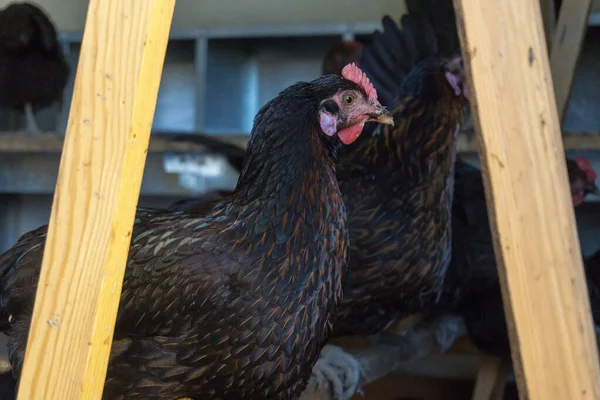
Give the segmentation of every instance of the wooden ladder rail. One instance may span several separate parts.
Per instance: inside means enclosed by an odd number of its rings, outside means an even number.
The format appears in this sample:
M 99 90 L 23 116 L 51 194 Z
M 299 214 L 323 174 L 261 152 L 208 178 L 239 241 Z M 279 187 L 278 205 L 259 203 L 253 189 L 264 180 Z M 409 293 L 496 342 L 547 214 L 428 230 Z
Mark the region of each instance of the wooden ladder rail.
M 571 91 L 575 71 L 587 27 L 587 21 L 591 7 L 591 0 L 564 0 L 557 19 L 553 0 L 540 0 L 541 11 L 547 46 L 550 53 L 550 65 L 556 97 L 559 120 L 563 121 Z M 500 385 L 505 385 L 508 368 L 497 368 L 505 365 L 505 361 L 496 357 L 483 354 L 475 384 L 473 400 L 496 400 L 501 398 L 502 389 L 492 389 Z M 556 39 L 557 26 L 560 33 Z
M 476 0 L 455 0 L 457 20 L 469 83 L 473 91 L 472 102 L 487 200 L 510 334 L 515 370 L 521 398 L 532 400 L 600 399 L 600 375 L 595 337 L 592 325 L 573 210 L 566 186 L 568 182 L 559 119 L 546 49 L 539 5 L 534 1 L 480 2 Z
M 175 0 L 90 0 L 66 135 L 64 143 L 32 321 L 18 393 L 18 400 L 52 400 L 101 399 L 134 218 L 172 18 Z

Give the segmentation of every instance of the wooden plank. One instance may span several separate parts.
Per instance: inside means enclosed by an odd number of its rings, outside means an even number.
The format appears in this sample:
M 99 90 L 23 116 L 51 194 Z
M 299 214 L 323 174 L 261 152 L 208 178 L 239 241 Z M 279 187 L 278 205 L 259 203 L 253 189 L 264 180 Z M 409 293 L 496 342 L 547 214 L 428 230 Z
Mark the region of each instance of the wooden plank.
M 550 63 L 559 118 L 562 123 L 569 100 L 574 76 L 580 52 L 583 44 L 583 40 L 588 26 L 587 22 L 591 7 L 591 0 L 564 0 L 559 15 L 554 39 L 552 43 L 550 54 Z
M 191 196 L 195 196 L 206 191 L 222 189 L 234 189 L 239 176 L 236 170 L 225 163 L 217 167 L 221 171 L 208 171 L 206 175 L 196 174 L 189 174 L 198 178 L 195 187 L 187 183 L 185 178 L 179 172 L 165 172 L 165 158 L 159 155 L 151 154 L 147 156 L 140 193 L 140 196 L 176 197 L 171 199 L 151 200 L 156 206 L 165 205 L 176 200 Z M 19 194 L 49 196 L 54 195 L 60 161 L 60 154 L 4 154 L 0 159 L 0 195 L 6 195 L 13 196 Z M 215 165 L 216 159 L 211 156 L 207 157 L 202 155 L 192 157 L 200 163 L 206 158 L 207 165 Z M 48 202 L 48 218 L 52 202 L 51 196 Z M 47 221 L 39 220 L 38 224 L 47 223 Z M 1 207 L 6 207 L 4 202 Z M 19 196 L 14 197 L 18 200 Z
M 134 216 L 146 155 L 175 0 L 91 0 L 89 7 L 66 136 L 61 161 L 33 317 L 20 384 L 18 400 L 101 399 Z
M 43 133 L 39 136 L 27 136 L 16 132 L 14 133 L 0 133 L 0 152 L 15 153 L 58 153 L 62 151 L 64 135 L 52 132 Z M 156 132 L 151 135 L 148 152 L 152 153 L 175 152 L 202 151 L 207 150 L 201 145 L 184 141 L 172 141 L 168 138 L 173 134 Z M 224 135 L 219 137 L 222 141 L 245 147 L 248 140 L 248 135 Z
M 482 2 L 478 0 L 454 0 L 469 84 L 472 90 L 473 112 L 482 163 L 487 202 L 507 314 L 515 371 L 521 396 L 531 400 L 600 399 L 600 375 L 596 345 L 569 189 L 563 147 L 538 3 L 533 1 Z
M 56 133 L 45 133 L 38 137 L 27 136 L 17 133 L 0 134 L 0 153 L 61 153 L 63 144 L 63 136 Z M 150 153 L 179 152 L 206 152 L 205 146 L 188 141 L 170 141 L 171 133 L 156 132 L 151 135 L 148 151 Z M 583 150 L 600 151 L 600 132 L 568 132 L 563 135 L 564 147 L 566 151 Z M 460 134 L 457 145 L 459 153 L 477 152 L 477 143 L 474 136 L 469 138 L 466 134 Z M 248 135 L 239 135 L 228 134 L 218 136 L 220 140 L 245 148 L 248 140 Z
M 502 400 L 507 379 L 508 370 L 509 363 L 503 359 L 495 356 L 483 355 L 481 360 L 476 379 L 472 400 Z

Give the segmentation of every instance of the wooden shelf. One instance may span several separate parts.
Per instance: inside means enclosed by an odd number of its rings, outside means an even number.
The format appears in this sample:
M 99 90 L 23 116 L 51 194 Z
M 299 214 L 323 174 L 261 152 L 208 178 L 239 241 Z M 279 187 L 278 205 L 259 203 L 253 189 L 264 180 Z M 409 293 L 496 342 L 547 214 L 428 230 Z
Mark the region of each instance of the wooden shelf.
M 38 136 L 29 136 L 25 133 L 13 132 L 0 133 L 0 152 L 9 153 L 59 153 L 62 151 L 64 136 L 58 133 L 52 132 L 43 133 Z M 153 153 L 205 151 L 204 147 L 195 143 L 179 141 L 174 141 L 170 139 L 171 133 L 156 132 L 152 133 L 148 152 Z M 240 146 L 245 147 L 248 139 L 248 135 L 220 135 L 219 140 Z
M 64 136 L 60 133 L 52 132 L 43 133 L 38 136 L 29 136 L 25 133 L 15 132 L 0 133 L 0 152 L 5 153 L 60 153 L 62 149 Z M 174 133 L 162 132 L 154 132 L 151 136 L 148 152 L 153 153 L 178 152 L 202 152 L 206 150 L 203 146 L 192 142 L 170 140 Z M 579 151 L 583 150 L 600 151 L 600 132 L 580 133 L 564 133 L 563 138 L 565 151 Z M 459 153 L 471 153 L 477 151 L 475 138 L 461 133 L 457 145 Z M 248 135 L 242 134 L 218 134 L 219 140 L 242 147 L 246 146 L 248 139 Z

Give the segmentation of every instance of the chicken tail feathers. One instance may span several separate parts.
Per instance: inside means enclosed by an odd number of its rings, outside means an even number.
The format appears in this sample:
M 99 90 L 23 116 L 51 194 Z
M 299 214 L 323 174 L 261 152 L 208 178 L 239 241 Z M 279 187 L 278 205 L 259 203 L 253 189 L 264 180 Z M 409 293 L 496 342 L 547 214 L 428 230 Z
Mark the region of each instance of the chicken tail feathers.
M 439 52 L 444 52 L 453 51 L 459 48 L 460 44 L 456 27 L 455 11 L 452 0 L 406 0 L 408 15 L 421 15 L 429 24 L 433 29 Z
M 373 83 L 379 95 L 380 103 L 389 108 L 393 108 L 400 94 L 401 88 L 405 78 L 410 71 L 416 64 L 438 52 L 438 48 L 433 28 L 420 13 L 404 15 L 401 19 L 400 26 L 389 16 L 384 16 L 382 20 L 383 31 L 375 31 L 371 39 L 371 44 L 364 50 L 360 63 L 361 67 Z

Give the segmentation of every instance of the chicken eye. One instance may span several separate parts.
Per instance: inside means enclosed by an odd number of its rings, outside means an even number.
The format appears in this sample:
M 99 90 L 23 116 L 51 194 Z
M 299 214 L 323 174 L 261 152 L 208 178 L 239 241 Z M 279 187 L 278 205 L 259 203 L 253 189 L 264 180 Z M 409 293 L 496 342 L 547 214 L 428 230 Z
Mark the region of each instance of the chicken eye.
M 347 105 L 351 105 L 353 103 L 355 99 L 354 95 L 350 94 L 348 94 L 343 97 L 343 102 Z

